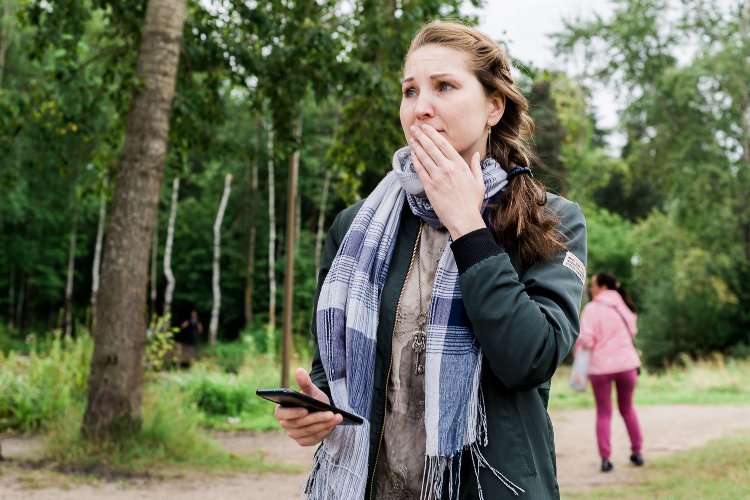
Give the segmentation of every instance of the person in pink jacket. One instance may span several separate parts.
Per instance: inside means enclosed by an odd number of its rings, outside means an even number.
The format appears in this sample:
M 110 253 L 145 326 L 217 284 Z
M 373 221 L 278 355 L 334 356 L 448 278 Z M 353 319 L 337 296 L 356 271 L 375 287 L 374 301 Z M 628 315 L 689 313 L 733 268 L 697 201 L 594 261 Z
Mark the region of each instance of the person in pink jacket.
M 642 454 L 642 436 L 635 408 L 633 403 L 638 374 L 641 362 L 632 341 L 637 332 L 635 307 L 624 288 L 614 275 L 606 272 L 592 275 L 589 288 L 591 300 L 582 311 L 580 325 L 580 335 L 575 348 L 590 350 L 589 375 L 597 407 L 596 431 L 599 451 L 602 460 L 601 471 L 606 472 L 612 470 L 610 436 L 612 411 L 611 388 L 613 381 L 616 387 L 618 407 L 623 418 L 631 441 L 631 452 L 630 461 L 637 466 L 643 465 L 644 461 Z

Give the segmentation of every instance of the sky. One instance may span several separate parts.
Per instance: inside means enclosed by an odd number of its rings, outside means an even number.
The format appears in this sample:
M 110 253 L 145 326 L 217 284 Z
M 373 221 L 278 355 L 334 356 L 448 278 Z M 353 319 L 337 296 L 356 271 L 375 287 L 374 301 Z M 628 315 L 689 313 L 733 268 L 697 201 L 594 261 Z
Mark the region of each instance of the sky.
M 553 53 L 553 42 L 548 35 L 563 29 L 563 20 L 572 20 L 577 18 L 592 19 L 595 13 L 606 19 L 612 14 L 614 7 L 610 1 L 604 0 L 486 0 L 485 5 L 482 9 L 467 8 L 465 12 L 477 15 L 479 19 L 479 30 L 507 44 L 509 54 L 512 58 L 530 62 L 536 67 L 565 70 L 570 74 L 576 73 L 576 68 L 572 65 L 556 59 Z M 611 90 L 600 89 L 594 92 L 594 104 L 600 126 L 611 128 L 617 124 L 617 104 Z M 610 146 L 614 146 L 613 142 L 619 142 L 617 137 L 610 138 Z
M 610 1 L 603 0 L 487 0 L 484 9 L 466 9 L 479 17 L 479 29 L 496 39 L 499 39 L 507 43 L 511 57 L 532 62 L 539 66 L 558 68 L 552 51 L 552 41 L 547 35 L 562 30 L 564 18 L 571 20 L 576 18 L 591 19 L 595 12 L 607 19 L 614 9 Z

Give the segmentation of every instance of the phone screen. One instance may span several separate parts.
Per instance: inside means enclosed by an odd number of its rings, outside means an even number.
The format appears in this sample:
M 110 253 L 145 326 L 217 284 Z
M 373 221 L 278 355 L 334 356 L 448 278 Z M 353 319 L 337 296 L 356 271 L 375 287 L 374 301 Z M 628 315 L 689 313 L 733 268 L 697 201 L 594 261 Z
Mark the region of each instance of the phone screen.
M 330 411 L 334 413 L 340 414 L 344 417 L 341 425 L 360 425 L 364 422 L 362 418 L 356 415 L 343 410 L 288 388 L 275 388 L 273 389 L 257 389 L 256 394 L 258 396 L 286 407 L 302 407 L 311 412 L 324 411 Z

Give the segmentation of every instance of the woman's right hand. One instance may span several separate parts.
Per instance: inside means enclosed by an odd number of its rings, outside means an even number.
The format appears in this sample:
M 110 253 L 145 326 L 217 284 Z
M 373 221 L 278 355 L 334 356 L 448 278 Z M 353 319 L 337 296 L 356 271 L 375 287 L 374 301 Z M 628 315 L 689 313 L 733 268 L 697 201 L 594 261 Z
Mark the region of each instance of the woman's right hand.
M 312 412 L 300 407 L 283 407 L 279 404 L 276 408 L 274 415 L 289 437 L 293 439 L 301 446 L 314 446 L 318 444 L 333 431 L 333 429 L 343 421 L 342 415 L 328 411 Z M 307 371 L 299 367 L 295 372 L 295 378 L 300 388 L 300 392 L 317 400 L 330 404 L 330 400 L 326 394 L 313 384 Z

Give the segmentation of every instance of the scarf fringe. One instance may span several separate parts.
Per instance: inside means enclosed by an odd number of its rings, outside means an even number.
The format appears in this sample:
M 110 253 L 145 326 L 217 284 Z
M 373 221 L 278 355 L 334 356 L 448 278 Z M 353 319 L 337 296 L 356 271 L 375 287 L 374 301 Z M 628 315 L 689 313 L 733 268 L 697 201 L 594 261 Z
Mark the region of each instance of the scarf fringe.
M 475 442 L 470 445 L 470 453 L 472 458 L 472 462 L 477 481 L 477 484 L 480 500 L 483 500 L 483 493 L 479 479 L 479 467 L 487 469 L 509 489 L 515 496 L 519 496 L 519 492 L 525 494 L 525 490 L 511 481 L 506 476 L 489 464 L 481 452 L 479 444 Z
M 304 486 L 301 496 L 301 500 L 348 500 L 352 498 L 364 498 L 366 481 L 360 477 L 350 468 L 343 466 L 334 458 L 325 451 L 326 445 L 325 443 L 319 447 L 314 456 L 313 463 L 310 474 Z
M 479 468 L 486 468 L 497 478 L 517 497 L 521 493 L 525 493 L 524 489 L 514 483 L 487 461 L 481 452 L 480 447 L 486 447 L 488 443 L 487 420 L 483 393 L 480 385 L 478 392 L 478 402 L 471 414 L 475 412 L 478 416 L 476 423 L 476 440 L 464 446 L 463 450 L 453 457 L 431 456 L 426 456 L 420 500 L 426 500 L 441 499 L 445 481 L 447 475 L 448 485 L 448 498 L 452 500 L 457 498 L 460 488 L 460 482 L 462 455 L 463 451 L 469 451 L 472 461 L 472 467 L 474 471 L 480 500 L 484 499 L 483 492 L 479 478 Z

